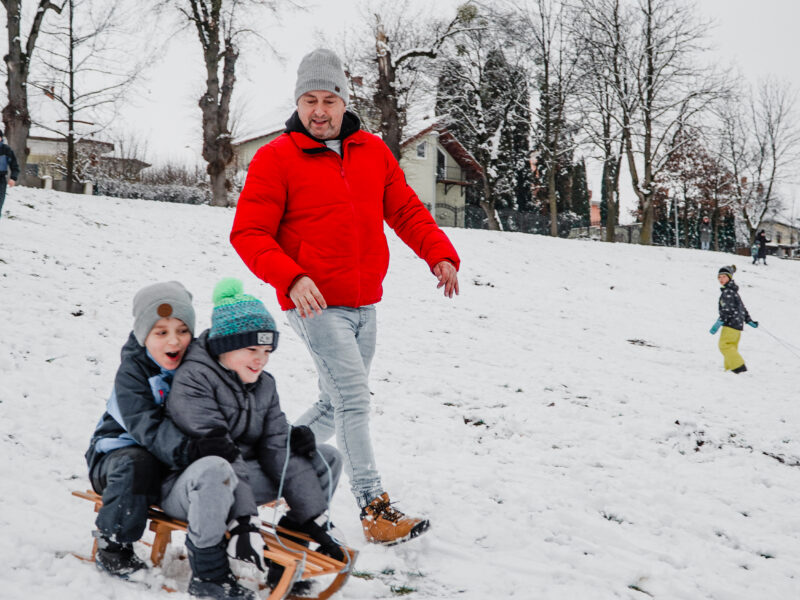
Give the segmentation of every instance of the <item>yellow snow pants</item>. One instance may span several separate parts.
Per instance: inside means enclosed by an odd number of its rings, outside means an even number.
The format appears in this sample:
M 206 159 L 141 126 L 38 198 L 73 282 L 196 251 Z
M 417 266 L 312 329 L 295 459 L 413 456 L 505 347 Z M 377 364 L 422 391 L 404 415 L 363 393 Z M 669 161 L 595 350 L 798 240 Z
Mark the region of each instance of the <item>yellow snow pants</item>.
M 722 326 L 719 341 L 719 349 L 724 358 L 724 367 L 726 371 L 738 368 L 746 363 L 738 350 L 738 345 L 741 335 L 741 331 L 726 326 Z

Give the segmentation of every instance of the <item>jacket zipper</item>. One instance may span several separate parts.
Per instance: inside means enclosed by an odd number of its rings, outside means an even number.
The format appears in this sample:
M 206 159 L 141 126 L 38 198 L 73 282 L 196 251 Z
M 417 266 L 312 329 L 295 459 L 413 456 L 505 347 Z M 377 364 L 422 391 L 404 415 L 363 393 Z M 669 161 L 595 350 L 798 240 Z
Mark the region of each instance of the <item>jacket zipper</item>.
M 347 191 L 352 213 L 352 222 L 356 223 L 357 219 L 355 203 L 350 186 L 347 180 L 344 163 L 347 140 L 343 140 L 341 149 L 343 154 L 339 157 L 340 163 L 340 173 Z M 357 285 L 357 300 L 356 304 L 360 306 L 361 300 L 361 273 L 362 269 L 361 264 L 360 238 L 356 230 L 356 253 L 358 280 Z

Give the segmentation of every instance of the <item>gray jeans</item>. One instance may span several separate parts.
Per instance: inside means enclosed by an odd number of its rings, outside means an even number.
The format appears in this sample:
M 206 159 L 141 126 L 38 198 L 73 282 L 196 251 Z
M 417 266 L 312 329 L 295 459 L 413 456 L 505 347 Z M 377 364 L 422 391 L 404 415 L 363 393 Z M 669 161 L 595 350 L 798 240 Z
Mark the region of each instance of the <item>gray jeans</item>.
M 343 455 L 352 491 L 360 507 L 364 507 L 383 492 L 380 475 L 375 461 L 369 426 L 370 398 L 368 379 L 371 362 L 375 351 L 377 332 L 376 311 L 373 305 L 358 308 L 328 307 L 319 315 L 308 318 L 301 318 L 295 309 L 288 311 L 288 321 L 305 343 L 314 361 L 318 375 L 319 399 L 297 420 L 296 425 L 309 425 L 319 442 L 324 442 L 335 434 L 338 447 Z
M 219 543 L 227 530 L 227 524 L 233 516 L 229 514 L 234 502 L 234 493 L 239 481 L 231 464 L 222 457 L 210 456 L 196 460 L 182 472 L 166 497 L 162 498 L 161 507 L 169 516 L 188 521 L 187 536 L 197 548 L 206 548 Z M 342 467 L 340 455 L 336 449 L 325 445 L 319 445 L 312 462 L 325 494 L 330 500 L 338 482 Z M 279 482 L 274 482 L 266 476 L 256 460 L 246 461 L 249 481 L 256 501 L 260 505 L 277 499 Z

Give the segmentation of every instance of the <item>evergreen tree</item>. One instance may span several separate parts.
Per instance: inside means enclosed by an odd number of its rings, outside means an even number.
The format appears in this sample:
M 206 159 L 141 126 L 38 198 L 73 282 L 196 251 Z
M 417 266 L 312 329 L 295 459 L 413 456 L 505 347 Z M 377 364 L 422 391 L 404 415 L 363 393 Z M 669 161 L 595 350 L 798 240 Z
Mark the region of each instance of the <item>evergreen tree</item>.
M 467 189 L 467 203 L 481 205 L 488 216 L 497 208 L 531 210 L 531 172 L 529 160 L 530 148 L 530 116 L 527 77 L 523 69 L 510 64 L 499 46 L 484 53 L 478 40 L 470 40 L 474 44 L 458 46 L 456 52 L 441 65 L 437 88 L 436 112 L 451 133 L 473 154 L 484 169 L 484 184 Z

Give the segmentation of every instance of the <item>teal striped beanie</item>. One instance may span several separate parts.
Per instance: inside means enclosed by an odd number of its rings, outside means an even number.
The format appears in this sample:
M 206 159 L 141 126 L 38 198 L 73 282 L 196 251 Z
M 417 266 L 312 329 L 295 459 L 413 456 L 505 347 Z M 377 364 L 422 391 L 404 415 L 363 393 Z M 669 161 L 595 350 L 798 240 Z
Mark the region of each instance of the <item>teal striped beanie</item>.
M 208 338 L 209 351 L 216 356 L 231 351 L 252 346 L 268 345 L 273 352 L 277 347 L 278 333 L 274 320 L 262 302 L 253 296 L 244 293 L 242 282 L 235 278 L 224 278 L 215 287 L 213 294 L 214 308 L 212 314 L 212 324 Z

